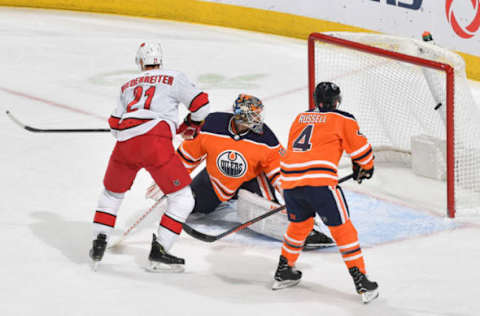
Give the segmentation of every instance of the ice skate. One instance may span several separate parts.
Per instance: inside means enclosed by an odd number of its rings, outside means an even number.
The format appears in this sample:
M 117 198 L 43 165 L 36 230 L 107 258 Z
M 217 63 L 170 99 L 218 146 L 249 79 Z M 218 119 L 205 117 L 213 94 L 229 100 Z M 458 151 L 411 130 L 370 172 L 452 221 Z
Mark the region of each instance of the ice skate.
M 356 289 L 357 293 L 362 296 L 362 303 L 366 304 L 377 298 L 379 295 L 378 288 L 378 284 L 369 280 L 366 275 L 361 272 L 357 267 L 349 268 L 349 271 L 353 279 Z
M 102 259 L 107 246 L 106 235 L 104 234 L 98 234 L 96 239 L 92 242 L 92 247 L 89 252 L 89 255 L 93 262 L 93 266 L 92 267 L 94 271 L 96 271 L 98 264 Z
M 153 234 L 152 245 L 149 257 L 150 262 L 150 266 L 147 267 L 147 270 L 153 272 L 184 272 L 185 259 L 176 257 L 167 253 L 161 244 L 157 242 L 157 238 L 155 234 Z
M 272 290 L 277 290 L 297 285 L 299 283 L 302 276 L 302 272 L 297 270 L 294 268 L 289 266 L 287 260 L 284 256 L 280 256 L 279 262 L 274 278 L 274 282 L 272 286 Z
M 335 246 L 335 243 L 333 239 L 326 235 L 314 229 L 307 237 L 305 241 L 304 248 L 304 249 L 309 250 L 328 247 Z

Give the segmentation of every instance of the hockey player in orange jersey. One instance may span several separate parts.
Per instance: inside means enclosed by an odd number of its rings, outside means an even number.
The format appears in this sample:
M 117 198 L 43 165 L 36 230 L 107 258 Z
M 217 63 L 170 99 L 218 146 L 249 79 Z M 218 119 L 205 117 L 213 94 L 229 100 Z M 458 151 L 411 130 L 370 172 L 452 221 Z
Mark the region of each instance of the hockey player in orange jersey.
M 231 217 L 223 206 L 233 205 L 238 217 L 242 217 L 244 213 L 240 208 L 240 200 L 237 204 L 226 203 L 217 208 L 222 202 L 235 201 L 238 189 L 243 189 L 274 202 L 279 203 L 275 194 L 275 188 L 280 186 L 280 157 L 284 150 L 274 133 L 263 120 L 263 104 L 258 98 L 244 94 L 240 94 L 233 103 L 233 113 L 217 112 L 209 113 L 199 133 L 194 139 L 186 140 L 178 147 L 177 152 L 181 160 L 191 173 L 202 161 L 206 161 L 206 167 L 195 176 L 191 185 L 195 200 L 195 205 L 192 213 L 203 214 L 215 213 L 209 216 L 200 217 L 204 223 L 210 218 L 222 216 Z M 277 213 L 278 218 L 269 222 L 265 221 L 261 228 L 254 231 L 274 238 L 280 238 L 288 222 L 286 214 Z M 331 238 L 319 231 L 322 227 L 309 231 L 306 243 L 306 249 L 333 246 L 334 244 Z M 155 194 L 147 191 L 147 197 Z
M 344 150 L 351 156 L 353 167 L 353 178 L 360 183 L 363 179 L 371 179 L 374 169 L 374 158 L 371 146 L 365 136 L 360 133 L 358 124 L 353 115 L 336 109 L 341 102 L 340 88 L 332 82 L 321 82 L 316 87 L 314 94 L 315 109 L 301 113 L 295 118 L 290 129 L 287 152 L 281 161 L 282 186 L 290 223 L 285 234 L 280 259 L 274 278 L 272 289 L 279 289 L 298 284 L 303 274 L 294 267 L 304 245 L 305 238 L 313 225 L 313 217 L 317 212 L 329 228 L 346 265 L 353 279 L 356 289 L 365 304 L 378 297 L 378 284 L 367 279 L 365 265 L 356 230 L 350 219 L 348 206 L 338 182 L 337 167 Z
M 209 213 L 213 211 L 218 204 L 229 200 L 235 196 L 237 190 L 246 182 L 251 180 L 264 173 L 268 182 L 275 186 L 279 186 L 280 170 L 280 153 L 284 150 L 272 131 L 263 121 L 263 104 L 258 98 L 248 95 L 240 94 L 233 104 L 233 113 L 214 112 L 207 116 L 198 136 L 191 140 L 186 140 L 178 147 L 177 152 L 187 169 L 191 172 L 205 159 L 207 167 L 198 175 L 193 182 L 202 182 L 202 194 L 195 194 L 198 198 L 195 204 L 194 212 Z M 267 199 L 275 199 L 273 192 L 268 192 Z M 211 195 L 211 199 L 204 199 L 205 195 Z M 210 187 L 209 193 L 204 187 Z

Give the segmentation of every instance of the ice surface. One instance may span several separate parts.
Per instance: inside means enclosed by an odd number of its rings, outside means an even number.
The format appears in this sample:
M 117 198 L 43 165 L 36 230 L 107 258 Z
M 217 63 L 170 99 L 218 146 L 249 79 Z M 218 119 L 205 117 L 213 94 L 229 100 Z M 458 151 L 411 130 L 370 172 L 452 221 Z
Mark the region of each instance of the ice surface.
M 185 274 L 153 274 L 145 271 L 151 234 L 155 229 L 159 214 L 149 216 L 121 247 L 106 254 L 96 273 L 91 271 L 87 254 L 91 241 L 91 223 L 106 164 L 114 143 L 110 134 L 33 134 L 21 129 L 0 112 L 1 165 L 0 236 L 2 241 L 0 279 L 0 315 L 289 315 L 478 315 L 480 309 L 479 292 L 480 233 L 477 219 L 445 220 L 443 184 L 416 177 L 410 171 L 397 166 L 379 165 L 373 179 L 360 186 L 352 182 L 344 185 L 353 220 L 359 231 L 369 274 L 380 286 L 380 299 L 363 307 L 339 254 L 333 249 L 302 253 L 297 267 L 305 273 L 299 287 L 273 292 L 269 289 L 280 251 L 280 243 L 246 231 L 211 244 L 202 243 L 183 234 L 171 253 L 187 258 Z M 306 107 L 307 95 L 306 42 L 249 32 L 175 22 L 61 11 L 0 8 L 0 34 L 2 41 L 0 53 L 0 111 L 10 110 L 25 123 L 44 128 L 107 127 L 106 120 L 114 106 L 119 88 L 125 78 L 136 71 L 134 56 L 139 41 L 158 38 L 164 46 L 166 67 L 182 70 L 208 92 L 214 110 L 228 110 L 238 93 L 246 92 L 262 98 L 266 107 L 266 120 L 282 142 L 286 142 L 289 124 L 295 114 Z M 124 229 L 154 203 L 143 198 L 150 181 L 148 173 L 140 172 L 120 211 L 117 227 Z M 223 223 L 214 227 L 202 226 L 198 228 L 212 231 L 226 229 Z M 475 97 L 480 100 L 480 84 L 472 82 Z

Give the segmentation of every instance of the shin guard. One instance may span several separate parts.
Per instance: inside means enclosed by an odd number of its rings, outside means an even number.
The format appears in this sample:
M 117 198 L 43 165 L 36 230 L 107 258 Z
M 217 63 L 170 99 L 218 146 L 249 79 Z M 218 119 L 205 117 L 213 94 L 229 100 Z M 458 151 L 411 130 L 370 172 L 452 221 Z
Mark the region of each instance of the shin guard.
M 314 225 L 314 221 L 313 217 L 312 217 L 302 222 L 290 222 L 290 223 L 284 236 L 284 241 L 282 247 L 282 254 L 288 261 L 288 266 L 294 266 L 303 248 L 305 240 L 308 235 L 311 231 Z
M 164 248 L 168 252 L 178 238 L 182 230 L 183 224 L 192 211 L 194 206 L 194 200 L 190 185 L 178 191 L 167 195 L 167 209 L 162 217 L 158 231 L 158 241 Z
M 364 261 L 363 256 L 360 245 L 358 239 L 358 234 L 350 219 L 347 222 L 338 226 L 329 226 L 330 231 L 336 243 L 346 265 L 348 269 L 355 267 L 357 267 L 362 273 L 366 274 Z
M 114 228 L 118 211 L 123 200 L 124 194 L 122 193 L 115 193 L 104 189 L 101 194 L 98 201 L 93 222 L 94 223 L 93 230 L 94 237 L 96 238 L 98 234 L 102 233 L 107 236 L 107 240 Z

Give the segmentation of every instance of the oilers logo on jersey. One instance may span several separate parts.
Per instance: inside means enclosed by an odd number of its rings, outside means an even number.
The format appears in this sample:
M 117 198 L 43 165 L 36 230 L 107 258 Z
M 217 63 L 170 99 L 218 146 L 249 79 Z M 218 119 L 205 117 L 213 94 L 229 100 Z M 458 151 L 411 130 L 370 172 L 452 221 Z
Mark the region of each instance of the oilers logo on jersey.
M 233 150 L 226 150 L 219 154 L 216 160 L 218 170 L 222 171 L 222 174 L 228 177 L 239 178 L 243 176 L 246 172 L 248 168 L 248 165 L 246 160 L 241 153 Z
M 226 201 L 232 198 L 243 183 L 254 179 L 263 172 L 274 186 L 280 184 L 280 157 L 279 152 L 282 147 L 274 134 L 267 125 L 263 123 L 263 135 L 252 132 L 240 135 L 234 133 L 232 127 L 234 117 L 232 113 L 214 112 L 207 116 L 199 134 L 193 140 L 186 140 L 178 147 L 177 152 L 186 168 L 191 172 L 204 160 L 206 160 L 206 167 L 212 186 L 220 201 Z

